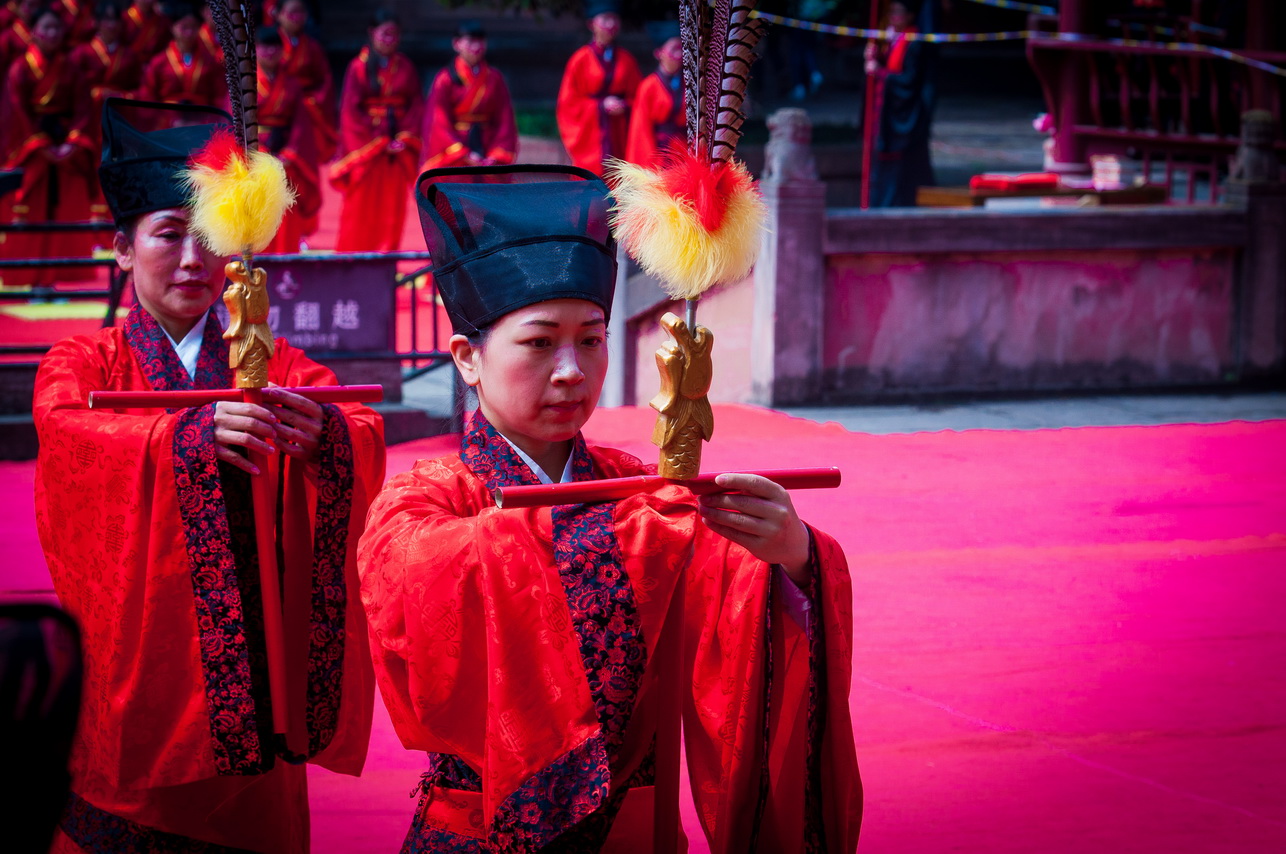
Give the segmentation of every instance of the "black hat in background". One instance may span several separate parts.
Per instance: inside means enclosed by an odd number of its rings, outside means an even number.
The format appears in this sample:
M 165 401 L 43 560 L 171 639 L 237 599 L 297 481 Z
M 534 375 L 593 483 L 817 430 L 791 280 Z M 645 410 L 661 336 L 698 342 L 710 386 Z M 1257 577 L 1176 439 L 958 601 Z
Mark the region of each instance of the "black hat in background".
M 195 16 L 198 20 L 202 20 L 202 8 L 205 4 L 201 2 L 192 2 L 192 0 L 167 0 L 161 3 L 161 10 L 164 15 L 172 24 L 190 16 Z
M 612 203 L 606 183 L 591 172 L 573 167 L 519 165 L 428 170 L 418 178 L 416 196 L 426 243 L 433 260 L 433 277 L 456 333 L 473 334 L 518 308 L 554 299 L 571 298 L 594 302 L 610 315 L 616 276 L 616 251 L 608 220 Z
M 487 35 L 486 31 L 481 22 L 477 20 L 470 19 L 461 21 L 458 25 L 456 30 L 455 37 L 459 38 L 466 37 L 478 39 L 486 39 Z
M 585 18 L 588 20 L 602 14 L 610 13 L 620 15 L 621 11 L 621 5 L 619 0 L 586 0 L 585 9 Z
M 661 20 L 657 21 L 650 21 L 645 24 L 646 31 L 655 48 L 660 48 L 671 39 L 681 37 L 680 23 L 676 20 Z
M 203 106 L 166 104 L 110 98 L 104 103 L 102 123 L 103 144 L 99 175 L 103 193 L 117 224 L 152 211 L 187 206 L 190 193 L 178 175 L 187 167 L 190 156 L 204 146 L 216 129 L 222 125 L 232 126 L 232 117 L 222 110 Z M 145 131 L 140 128 L 162 125 L 161 130 Z M 167 127 L 180 121 L 180 127 Z

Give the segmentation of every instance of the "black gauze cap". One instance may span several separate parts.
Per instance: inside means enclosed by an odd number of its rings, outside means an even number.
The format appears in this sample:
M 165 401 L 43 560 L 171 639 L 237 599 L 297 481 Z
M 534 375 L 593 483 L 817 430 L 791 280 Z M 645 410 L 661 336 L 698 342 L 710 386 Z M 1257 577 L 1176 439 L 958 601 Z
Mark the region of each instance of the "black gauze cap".
M 222 110 L 199 106 L 155 103 L 110 98 L 104 103 L 102 125 L 103 144 L 99 175 L 103 193 L 117 223 L 122 223 L 139 215 L 159 210 L 187 206 L 189 192 L 178 174 L 187 167 L 190 156 L 203 147 L 218 126 L 232 126 L 232 117 Z M 158 130 L 144 129 L 159 126 Z
M 617 0 L 586 0 L 584 16 L 587 20 L 591 20 L 599 15 L 608 13 L 621 15 L 621 3 Z
M 435 169 L 420 175 L 416 193 L 422 228 L 433 263 L 432 274 L 456 333 L 472 334 L 520 307 L 555 299 L 572 298 L 594 302 L 610 315 L 616 276 L 616 252 L 608 221 L 611 202 L 606 184 L 591 172 L 573 167 L 517 165 L 513 166 Z

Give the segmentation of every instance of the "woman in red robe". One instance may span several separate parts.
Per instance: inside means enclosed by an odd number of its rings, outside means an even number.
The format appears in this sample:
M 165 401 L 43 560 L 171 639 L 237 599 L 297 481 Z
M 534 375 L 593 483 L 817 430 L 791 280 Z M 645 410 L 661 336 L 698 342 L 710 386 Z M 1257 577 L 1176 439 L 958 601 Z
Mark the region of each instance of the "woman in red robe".
M 32 23 L 33 44 L 9 69 L 3 93 L 5 122 L 0 127 L 0 170 L 23 170 L 23 181 L 9 208 L 12 223 L 87 222 L 91 217 L 91 181 L 97 149 L 87 128 L 90 108 L 88 92 L 76 79 L 75 68 L 62 47 L 66 29 L 60 16 L 47 7 Z M 31 232 L 10 234 L 5 254 L 15 258 L 49 258 L 89 257 L 96 241 L 93 232 Z M 93 267 L 43 268 L 8 270 L 0 281 L 5 286 L 47 285 L 59 281 L 94 279 L 96 272 Z
M 35 494 L 38 530 L 59 599 L 81 626 L 85 656 L 84 703 L 72 755 L 72 795 L 62 818 L 54 852 L 252 851 L 305 854 L 309 849 L 306 767 L 285 761 L 273 738 L 250 484 L 261 473 L 239 452 L 246 447 L 268 453 L 283 484 L 278 507 L 290 717 L 289 750 L 341 774 L 359 774 L 368 742 L 373 690 L 363 615 L 357 604 L 354 554 L 368 502 L 383 478 L 381 418 L 361 405 L 319 405 L 284 389 L 335 383 L 334 375 L 279 338 L 269 361 L 264 406 L 226 402 L 175 410 L 88 410 L 87 395 L 94 390 L 172 390 L 230 388 L 229 347 L 213 307 L 223 289 L 225 258 L 214 256 L 188 229 L 187 192 L 180 175 L 189 153 L 209 139 L 213 110 L 133 106 L 131 116 L 149 108 L 183 112 L 181 119 L 159 121 L 164 139 L 128 126 L 108 112 L 101 179 L 119 228 L 114 238 L 118 263 L 132 274 L 137 301 L 123 325 L 69 338 L 50 349 L 37 374 L 33 411 L 40 442 Z
M 93 2 L 89 0 L 55 0 L 50 5 L 63 19 L 67 31 L 66 42 L 72 48 L 88 43 L 93 37 L 96 31 Z
M 283 41 L 278 29 L 266 26 L 258 28 L 256 35 L 256 52 L 258 59 L 258 116 L 261 145 L 280 159 L 285 166 L 288 179 L 296 194 L 295 204 L 286 213 L 274 239 L 264 251 L 271 253 L 298 253 L 304 238 L 315 230 L 321 199 L 318 156 L 315 145 L 316 135 L 311 132 L 310 113 L 303 107 L 300 87 L 295 79 L 286 75 L 283 69 Z
M 180 2 L 167 6 L 167 14 L 172 21 L 171 30 L 173 41 L 147 64 L 138 94 L 140 100 L 212 107 L 226 106 L 228 94 L 224 68 L 201 45 L 199 38 L 201 19 L 196 6 Z
M 477 22 L 466 22 L 460 26 L 452 43 L 456 56 L 450 65 L 437 73 L 431 86 L 425 113 L 425 160 L 423 170 L 456 165 L 504 165 L 514 162 L 517 150 L 517 130 L 511 98 L 503 75 L 485 62 L 486 33 Z
M 687 763 L 705 834 L 715 854 L 755 851 L 854 851 L 862 803 L 848 706 L 852 624 L 850 583 L 843 554 L 833 539 L 799 521 L 786 490 L 752 474 L 724 475 L 723 485 L 740 493 L 700 498 L 677 486 L 612 502 L 539 509 L 499 509 L 492 493 L 499 486 L 633 476 L 654 470 L 624 452 L 587 445 L 579 431 L 594 409 L 607 369 L 605 331 L 615 278 L 615 247 L 609 232 L 607 187 L 590 172 L 556 167 L 493 167 L 429 171 L 418 194 L 436 280 L 455 332 L 449 344 L 456 366 L 479 400 L 458 454 L 424 462 L 390 479 L 373 505 L 359 549 L 359 567 L 381 691 L 403 745 L 429 754 L 420 803 L 402 851 L 652 851 L 652 799 L 673 796 L 677 780 L 655 778 L 659 698 L 682 690 Z M 677 684 L 662 684 L 656 656 L 672 595 L 683 584 L 685 640 Z
M 590 6 L 587 12 L 592 40 L 573 54 L 564 71 L 556 106 L 556 117 L 561 139 L 574 165 L 602 176 L 604 161 L 612 157 L 623 157 L 626 149 L 630 107 L 640 80 L 639 67 L 632 55 L 615 44 L 620 28 L 620 17 L 614 2 L 607 0 Z
M 121 41 L 123 4 L 105 0 L 96 7 L 97 32 L 89 43 L 78 47 L 72 52 L 71 59 L 79 85 L 89 87 L 90 107 L 86 131 L 92 137 L 96 149 L 101 147 L 101 119 L 103 103 L 110 97 L 127 97 L 137 89 L 141 81 L 142 65 L 137 56 Z M 91 219 L 106 221 L 109 213 L 98 184 L 96 168 L 90 172 L 92 198 Z
M 397 18 L 383 9 L 374 15 L 370 29 L 370 42 L 348 66 L 341 99 L 339 157 L 330 167 L 330 183 L 344 196 L 335 251 L 393 251 L 400 247 L 408 194 L 420 160 L 420 129 L 423 105 L 419 78 L 413 63 L 398 51 L 401 33 Z
M 308 113 L 318 155 L 323 162 L 329 160 L 334 154 L 337 138 L 337 115 L 333 82 L 329 60 L 322 45 L 304 31 L 309 17 L 308 6 L 301 0 L 288 0 L 273 11 L 283 39 L 283 72 L 298 82 L 302 92 L 302 106 Z
M 682 73 L 682 44 L 675 25 L 676 34 L 665 38 L 654 53 L 658 63 L 657 70 L 643 80 L 637 91 L 630 119 L 626 160 L 650 168 L 659 166 L 664 154 L 674 142 L 684 143 L 686 139 L 686 126 Z
M 125 14 L 123 24 L 123 38 L 144 64 L 163 51 L 171 39 L 170 20 L 157 10 L 158 3 L 154 0 L 134 0 Z
M 0 76 L 6 75 L 11 65 L 26 53 L 33 40 L 32 34 L 33 16 L 43 5 L 42 0 L 18 0 L 9 3 L 4 10 L 7 20 L 4 26 L 0 26 Z

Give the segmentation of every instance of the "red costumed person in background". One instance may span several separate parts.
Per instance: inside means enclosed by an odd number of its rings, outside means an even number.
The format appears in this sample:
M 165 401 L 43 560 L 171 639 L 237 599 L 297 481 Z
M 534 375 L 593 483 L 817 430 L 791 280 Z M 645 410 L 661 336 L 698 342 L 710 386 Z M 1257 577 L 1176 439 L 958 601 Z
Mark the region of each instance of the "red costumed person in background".
M 556 105 L 556 117 L 561 139 L 574 164 L 601 176 L 605 159 L 625 156 L 630 107 L 640 80 L 639 67 L 632 55 L 615 44 L 621 23 L 617 2 L 613 0 L 600 0 L 590 4 L 586 12 L 592 37 L 591 42 L 577 50 L 569 60 L 564 72 Z
M 283 72 L 283 41 L 277 28 L 263 26 L 256 33 L 256 51 L 258 58 L 258 116 L 261 146 L 283 161 L 289 182 L 296 194 L 295 204 L 285 215 L 276 236 L 264 251 L 270 253 L 298 253 L 302 240 L 315 229 L 321 198 L 318 157 L 315 145 L 317 136 L 311 130 L 311 114 L 303 108 L 299 83 Z
M 94 3 L 90 0 L 56 0 L 49 5 L 62 17 L 67 30 L 66 43 L 72 48 L 89 42 L 97 31 L 94 19 Z
M 276 7 L 274 18 L 282 36 L 283 72 L 297 81 L 302 93 L 302 106 L 309 114 L 311 130 L 315 137 L 315 146 L 321 161 L 327 161 L 333 156 L 337 142 L 337 117 L 333 80 L 329 61 L 322 45 L 305 31 L 309 17 L 308 6 L 301 0 L 288 0 Z
M 336 251 L 391 251 L 399 248 L 405 219 L 408 192 L 414 180 L 420 157 L 420 132 L 423 104 L 419 78 L 413 63 L 398 51 L 401 33 L 396 15 L 381 9 L 371 18 L 370 42 L 348 66 L 341 97 L 339 159 L 331 165 L 330 182 L 343 196 Z
M 362 769 L 369 735 L 373 691 L 366 629 L 357 598 L 354 556 L 368 502 L 384 476 L 381 417 L 364 406 L 318 404 L 285 388 L 334 384 L 334 375 L 279 338 L 268 361 L 263 403 L 223 402 L 174 410 L 88 410 L 87 395 L 94 391 L 168 391 L 230 388 L 229 346 L 213 307 L 224 287 L 225 258 L 213 254 L 190 229 L 189 189 L 182 176 L 191 155 L 209 141 L 213 121 L 229 118 L 214 110 L 111 100 L 105 113 L 101 183 L 118 225 L 114 245 L 118 262 L 133 278 L 137 302 L 122 326 L 56 343 L 41 363 L 35 386 L 34 417 L 40 441 L 35 498 L 39 534 L 59 600 L 81 625 L 85 655 L 84 701 L 72 757 L 72 791 L 53 851 L 123 852 L 244 850 L 304 854 L 309 850 L 306 768 L 283 760 L 273 732 L 250 480 L 262 474 L 241 452 L 245 448 L 268 454 L 282 484 L 275 527 L 281 559 L 290 749 L 333 771 L 356 775 Z M 129 125 L 115 108 L 127 104 L 131 117 L 153 109 L 183 115 L 146 123 L 165 129 L 147 133 Z
M 465 383 L 475 389 L 479 406 L 466 426 L 459 454 L 421 462 L 389 481 L 373 505 L 358 553 L 363 597 L 371 628 L 378 683 L 396 730 L 407 749 L 429 752 L 421 799 L 403 852 L 484 851 L 652 852 L 652 800 L 672 796 L 677 779 L 656 779 L 658 701 L 681 690 L 690 787 L 712 852 L 854 850 L 861 800 L 848 705 L 852 640 L 851 588 L 844 555 L 834 540 L 800 521 L 784 488 L 753 474 L 721 474 L 720 484 L 739 493 L 697 497 L 679 485 L 606 503 L 523 509 L 497 508 L 495 487 L 634 476 L 656 469 L 621 451 L 587 445 L 579 430 L 595 409 L 607 370 L 606 329 L 617 271 L 606 184 L 587 171 L 559 166 L 436 169 L 423 175 L 417 196 L 438 287 L 454 328 L 449 349 Z M 684 585 L 684 646 L 677 684 L 662 684 L 656 656 L 672 597 Z
M 153 57 L 146 67 L 142 84 L 138 92 L 140 100 L 221 108 L 226 105 L 228 94 L 223 66 L 200 45 L 199 34 L 202 21 L 197 6 L 186 1 L 166 5 L 166 15 L 172 21 L 171 30 L 173 41 L 159 54 Z
M 7 21 L 0 28 L 0 78 L 7 74 L 8 70 L 13 63 L 26 53 L 33 41 L 32 28 L 34 24 L 33 15 L 44 6 L 43 0 L 12 0 L 3 10 Z M 0 107 L 0 117 L 4 112 Z
M 142 65 L 137 56 L 121 40 L 124 3 L 120 0 L 100 0 L 95 11 L 98 30 L 90 43 L 77 47 L 72 54 L 72 64 L 76 70 L 78 84 L 89 87 L 91 103 L 88 119 L 87 131 L 94 141 L 95 150 L 101 147 L 101 117 L 103 104 L 109 97 L 127 97 L 137 89 L 141 81 Z M 92 196 L 91 218 L 95 220 L 107 220 L 109 211 L 100 191 L 96 169 L 90 172 Z
M 657 70 L 644 79 L 637 90 L 630 118 L 628 142 L 624 158 L 629 161 L 650 168 L 658 166 L 664 154 L 674 142 L 684 143 L 686 139 L 682 70 L 682 46 L 677 22 L 664 22 L 648 28 L 659 47 L 653 52 L 658 64 Z
M 163 51 L 171 39 L 170 22 L 159 10 L 157 0 L 135 0 L 125 14 L 123 22 L 123 39 L 145 64 Z
M 487 44 L 485 30 L 476 22 L 465 22 L 458 29 L 452 44 L 457 55 L 450 65 L 437 73 L 431 87 L 426 107 L 424 138 L 426 169 L 458 165 L 504 165 L 514 162 L 517 150 L 517 131 L 511 98 L 503 75 L 485 62 Z
M 224 61 L 223 50 L 219 42 L 211 11 L 208 4 L 203 4 L 201 8 L 202 22 L 198 32 L 198 42 L 215 61 L 220 66 Z
M 74 67 L 63 47 L 65 28 L 62 18 L 47 6 L 33 20 L 33 44 L 8 70 L 3 93 L 5 122 L 0 127 L 0 171 L 23 170 L 22 185 L 11 202 L 10 215 L 12 222 L 85 222 L 91 218 L 91 175 L 94 168 L 95 142 L 88 131 L 90 103 L 88 90 L 77 81 Z M 42 259 L 91 256 L 96 235 L 86 232 L 12 233 L 4 247 L 8 257 Z M 92 267 L 70 268 L 42 268 L 7 271 L 0 283 L 9 286 L 48 284 L 58 281 L 93 279 L 97 273 Z

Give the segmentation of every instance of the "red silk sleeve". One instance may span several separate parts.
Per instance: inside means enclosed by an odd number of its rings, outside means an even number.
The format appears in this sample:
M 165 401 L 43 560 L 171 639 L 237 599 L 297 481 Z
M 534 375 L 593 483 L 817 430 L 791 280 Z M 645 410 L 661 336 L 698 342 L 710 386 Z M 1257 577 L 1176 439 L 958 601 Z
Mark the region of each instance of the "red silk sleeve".
M 509 164 L 515 161 L 518 149 L 518 134 L 514 110 L 511 97 L 504 75 L 490 68 L 492 92 L 489 99 L 493 102 L 493 134 L 486 155 L 499 165 Z

